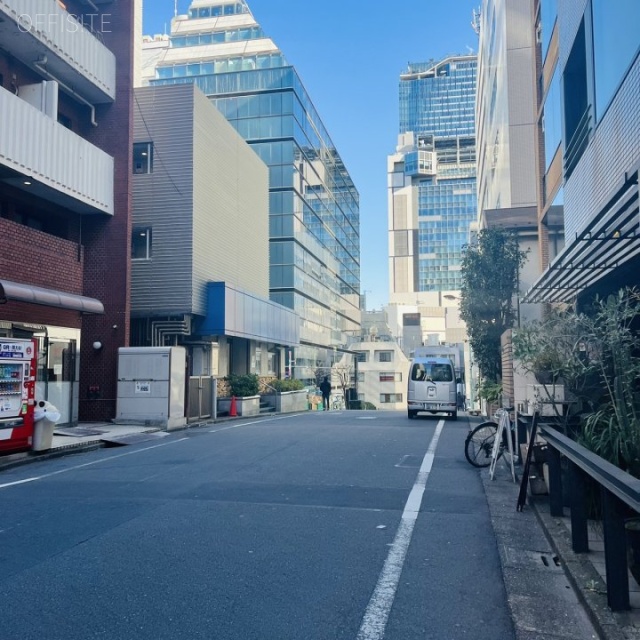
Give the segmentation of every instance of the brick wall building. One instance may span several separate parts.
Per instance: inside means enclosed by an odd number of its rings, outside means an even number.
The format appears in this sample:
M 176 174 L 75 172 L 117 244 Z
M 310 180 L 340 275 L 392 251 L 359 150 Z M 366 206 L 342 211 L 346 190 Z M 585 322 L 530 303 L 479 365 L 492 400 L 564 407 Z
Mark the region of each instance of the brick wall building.
M 111 419 L 115 414 L 117 348 L 129 344 L 129 304 L 131 172 L 134 0 L 97 2 L 98 12 L 82 0 L 32 2 L 27 14 L 19 0 L 11 0 L 0 7 L 0 242 L 0 302 L 0 336 L 36 337 L 39 344 L 37 396 L 51 400 L 62 411 L 62 422 Z

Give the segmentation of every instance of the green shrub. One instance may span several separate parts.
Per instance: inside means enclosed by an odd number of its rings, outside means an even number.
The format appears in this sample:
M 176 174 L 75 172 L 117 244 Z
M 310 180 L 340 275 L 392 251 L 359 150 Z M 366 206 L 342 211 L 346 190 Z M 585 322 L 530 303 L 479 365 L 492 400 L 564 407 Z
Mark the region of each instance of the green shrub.
M 243 375 L 231 374 L 225 378 L 229 385 L 231 395 L 238 397 L 247 397 L 259 395 L 259 377 L 255 374 L 247 374 Z
M 483 399 L 492 404 L 497 404 L 501 402 L 502 384 L 489 380 L 483 380 L 480 384 L 477 393 L 478 397 Z
M 298 379 L 276 379 L 271 382 L 271 386 L 279 392 L 296 391 L 301 390 L 305 388 L 303 381 Z

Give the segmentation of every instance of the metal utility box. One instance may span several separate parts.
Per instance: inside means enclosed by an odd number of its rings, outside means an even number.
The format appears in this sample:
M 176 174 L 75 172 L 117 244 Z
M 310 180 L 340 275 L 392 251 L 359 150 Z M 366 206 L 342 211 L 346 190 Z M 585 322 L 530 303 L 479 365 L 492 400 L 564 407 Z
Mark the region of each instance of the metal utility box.
M 148 424 L 170 429 L 185 425 L 186 350 L 182 347 L 124 347 L 119 349 L 118 360 L 118 377 L 116 422 L 122 424 Z
M 529 384 L 527 387 L 527 394 L 523 414 L 532 415 L 537 410 L 541 416 L 560 416 L 564 415 L 564 410 L 563 403 L 565 399 L 564 386 L 559 384 L 553 385 Z

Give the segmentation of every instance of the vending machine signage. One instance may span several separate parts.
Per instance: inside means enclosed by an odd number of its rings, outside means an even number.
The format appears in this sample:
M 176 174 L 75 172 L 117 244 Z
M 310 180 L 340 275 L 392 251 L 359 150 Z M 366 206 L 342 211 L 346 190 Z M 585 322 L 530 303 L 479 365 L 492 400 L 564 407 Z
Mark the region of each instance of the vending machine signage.
M 33 435 L 33 426 L 36 364 L 36 344 L 34 340 L 0 338 L 0 453 L 10 451 L 26 449 L 31 447 Z

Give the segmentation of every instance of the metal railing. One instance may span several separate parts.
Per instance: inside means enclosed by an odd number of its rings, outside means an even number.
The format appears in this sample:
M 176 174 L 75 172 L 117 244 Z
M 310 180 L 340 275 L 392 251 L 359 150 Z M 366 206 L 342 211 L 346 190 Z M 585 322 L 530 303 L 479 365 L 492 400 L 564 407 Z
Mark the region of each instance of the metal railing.
M 549 499 L 551 516 L 559 517 L 563 516 L 563 479 L 561 455 L 568 461 L 568 488 L 567 495 L 571 512 L 571 533 L 573 550 L 577 553 L 585 553 L 589 551 L 588 539 L 587 500 L 585 489 L 585 475 L 590 476 L 600 487 L 601 494 L 607 593 L 608 606 L 614 611 L 630 609 L 627 557 L 627 540 L 625 528 L 625 506 L 640 514 L 640 480 L 634 477 L 575 442 L 549 425 L 540 424 L 540 433 L 549 446 Z

